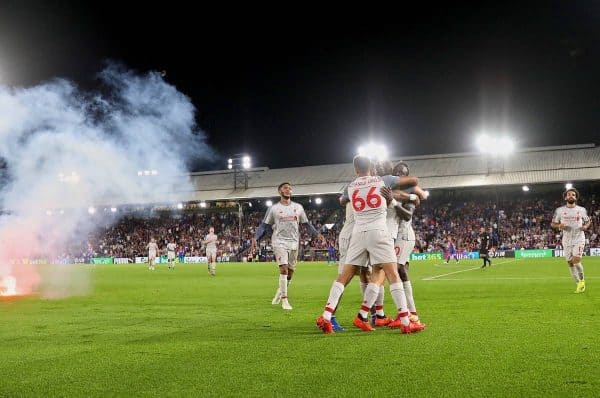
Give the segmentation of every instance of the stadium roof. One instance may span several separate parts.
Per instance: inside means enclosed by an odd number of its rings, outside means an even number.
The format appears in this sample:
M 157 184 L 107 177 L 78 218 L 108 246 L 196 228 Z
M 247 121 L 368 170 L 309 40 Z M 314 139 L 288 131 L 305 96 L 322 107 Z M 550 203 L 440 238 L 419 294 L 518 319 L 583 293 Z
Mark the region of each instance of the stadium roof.
M 464 153 L 402 157 L 410 166 L 411 174 L 419 177 L 421 186 L 427 189 L 435 189 L 486 186 L 567 182 L 600 180 L 600 148 L 592 144 L 521 149 L 511 155 L 494 157 L 477 153 Z M 294 185 L 294 196 L 334 194 L 340 193 L 349 182 L 355 178 L 351 163 L 341 164 L 275 169 L 263 167 L 248 170 L 248 189 L 234 190 L 234 173 L 230 170 L 192 173 L 190 176 L 195 190 L 188 192 L 175 192 L 168 195 L 170 201 L 191 201 L 230 200 L 273 197 L 277 197 L 277 186 L 282 182 L 287 181 Z

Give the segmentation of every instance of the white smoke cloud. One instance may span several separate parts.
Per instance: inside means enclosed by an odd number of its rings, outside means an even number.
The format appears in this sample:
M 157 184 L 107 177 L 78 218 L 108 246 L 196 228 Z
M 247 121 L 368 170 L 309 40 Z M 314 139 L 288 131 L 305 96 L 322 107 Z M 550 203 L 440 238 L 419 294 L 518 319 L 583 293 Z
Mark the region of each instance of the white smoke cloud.
M 3 163 L 3 185 L 0 189 L 0 207 L 6 212 L 0 216 L 0 279 L 11 273 L 10 260 L 37 257 L 54 258 L 62 253 L 73 238 L 80 238 L 93 230 L 100 215 L 90 216 L 87 211 L 89 206 L 98 205 L 108 206 L 129 203 L 163 202 L 173 192 L 191 189 L 186 165 L 193 160 L 212 158 L 214 154 L 195 122 L 195 109 L 189 98 L 164 81 L 158 71 L 141 75 L 116 65 L 110 65 L 99 74 L 104 90 L 94 93 L 83 92 L 68 80 L 58 79 L 29 88 L 0 87 L 0 158 Z M 138 171 L 157 171 L 149 176 L 139 176 Z

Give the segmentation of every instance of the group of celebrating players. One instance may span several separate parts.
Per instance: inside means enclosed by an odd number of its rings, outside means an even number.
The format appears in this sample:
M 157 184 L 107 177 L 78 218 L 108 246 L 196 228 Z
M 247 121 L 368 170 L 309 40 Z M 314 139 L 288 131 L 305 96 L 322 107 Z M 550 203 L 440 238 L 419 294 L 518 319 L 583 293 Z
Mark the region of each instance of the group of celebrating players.
M 415 244 L 415 235 L 411 224 L 412 213 L 421 200 L 427 200 L 428 193 L 419 187 L 417 178 L 409 176 L 409 166 L 402 162 L 395 165 L 388 161 L 375 163 L 368 157 L 359 155 L 354 158 L 353 163 L 357 178 L 349 185 L 340 199 L 340 204 L 346 207 L 346 219 L 339 237 L 339 250 L 340 258 L 338 276 L 333 283 L 323 314 L 317 320 L 317 325 L 325 334 L 343 330 L 333 315 L 345 288 L 355 274 L 360 276 L 363 301 L 352 324 L 364 331 L 372 331 L 374 326 L 386 326 L 399 329 L 403 333 L 413 333 L 423 330 L 425 326 L 418 317 L 408 274 L 408 261 Z M 257 242 L 272 228 L 272 246 L 280 271 L 278 288 L 272 302 L 288 310 L 292 309 L 288 299 L 288 286 L 295 271 L 299 238 L 299 223 L 305 224 L 313 236 L 321 237 L 309 222 L 301 205 L 291 201 L 292 185 L 286 182 L 279 185 L 280 202 L 271 207 L 256 232 L 251 251 L 255 248 Z M 383 309 L 384 283 L 387 278 L 390 286 L 389 290 L 398 312 L 395 320 L 386 316 Z M 374 313 L 369 321 L 369 314 L 373 309 Z

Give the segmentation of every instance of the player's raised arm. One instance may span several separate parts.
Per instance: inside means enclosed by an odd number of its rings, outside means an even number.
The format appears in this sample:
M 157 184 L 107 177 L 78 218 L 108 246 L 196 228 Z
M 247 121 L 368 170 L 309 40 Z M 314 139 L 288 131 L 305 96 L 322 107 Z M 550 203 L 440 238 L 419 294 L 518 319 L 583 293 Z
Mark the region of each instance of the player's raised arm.
M 418 177 L 408 176 L 399 176 L 388 175 L 381 177 L 386 185 L 393 189 L 399 189 L 411 187 L 418 185 Z

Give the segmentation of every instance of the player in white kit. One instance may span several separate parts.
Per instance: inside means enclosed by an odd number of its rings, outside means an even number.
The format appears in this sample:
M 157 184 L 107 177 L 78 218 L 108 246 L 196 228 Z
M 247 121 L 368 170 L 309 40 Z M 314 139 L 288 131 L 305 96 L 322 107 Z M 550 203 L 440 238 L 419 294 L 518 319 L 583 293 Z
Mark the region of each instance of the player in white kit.
M 175 267 L 175 256 L 176 244 L 173 242 L 169 242 L 167 245 L 167 252 L 168 268 L 170 269 L 174 269 Z
M 428 196 L 420 187 L 416 186 L 414 190 L 419 199 L 403 205 L 407 212 L 397 213 L 398 226 L 397 235 L 395 241 L 395 248 L 397 259 L 397 265 L 399 274 L 402 281 L 410 314 L 409 318 L 413 322 L 420 324 L 421 323 L 418 316 L 413 295 L 412 284 L 409 278 L 408 271 L 410 255 L 414 249 L 416 238 L 412 225 L 412 215 L 416 206 L 415 203 L 420 203 L 420 200 L 426 200 Z M 409 176 L 409 169 L 407 163 L 400 162 L 394 166 L 392 174 L 398 176 Z M 394 327 L 399 323 L 395 321 L 390 325 Z
M 148 252 L 149 270 L 155 270 L 155 262 L 157 254 L 159 250 L 158 246 L 154 238 L 151 238 L 151 239 L 146 248 L 147 248 Z
M 207 234 L 203 242 L 206 246 L 206 252 L 208 264 L 208 271 L 211 276 L 216 276 L 216 262 L 217 248 L 218 236 L 214 232 L 214 228 L 210 226 L 209 230 L 209 234 Z
M 345 221 L 338 237 L 339 260 L 338 271 L 338 275 L 342 275 L 346 262 L 346 257 L 350 242 L 354 225 L 354 211 L 351 204 L 349 202 L 345 204 Z M 370 270 L 366 265 L 365 267 L 357 267 L 355 273 L 359 273 L 360 280 L 361 296 L 364 296 L 365 289 L 369 282 Z M 335 316 L 335 308 L 330 319 L 333 331 L 343 331 L 344 329 L 338 322 Z M 341 197 L 339 201 L 343 202 L 344 201 Z M 350 282 L 349 280 L 346 284 Z
M 576 204 L 579 197 L 579 192 L 574 188 L 569 188 L 562 195 L 567 204 L 556 209 L 552 221 L 551 226 L 562 231 L 562 244 L 565 257 L 569 265 L 570 272 L 576 282 L 576 289 L 575 293 L 583 293 L 586 287 L 585 283 L 583 266 L 581 262 L 585 244 L 585 232 L 590 227 L 591 222 L 586 209 Z
M 268 228 L 272 225 L 272 245 L 276 261 L 279 267 L 279 279 L 278 288 L 272 301 L 273 306 L 281 303 L 283 309 L 288 310 L 292 309 L 288 299 L 288 287 L 296 268 L 299 240 L 299 223 L 304 224 L 308 229 L 312 237 L 324 238 L 310 223 L 301 204 L 291 201 L 292 187 L 290 183 L 284 182 L 278 186 L 280 201 L 269 208 L 262 223 L 257 229 L 250 251 L 253 254 L 257 242 L 267 233 Z
M 332 312 L 337 305 L 344 290 L 345 284 L 354 276 L 354 267 L 364 267 L 368 259 L 373 267 L 371 280 L 366 289 L 362 305 L 359 312 L 353 322 L 355 326 L 365 331 L 370 331 L 374 330 L 368 321 L 367 317 L 380 291 L 380 286 L 387 277 L 390 284 L 390 292 L 398 310 L 398 315 L 402 323 L 400 327 L 402 333 L 408 333 L 420 331 L 422 327 L 409 321 L 405 295 L 397 270 L 393 242 L 388 232 L 386 223 L 387 201 L 382 197 L 381 190 L 386 186 L 394 188 L 400 184 L 400 178 L 392 176 L 371 176 L 371 162 L 369 158 L 361 155 L 354 157 L 353 163 L 357 177 L 349 186 L 348 191 L 349 198 L 354 211 L 355 223 L 346 258 L 346 264 L 342 273 L 332 285 L 327 303 L 323 313 L 317 320 L 317 326 L 327 334 L 334 332 L 330 321 Z

